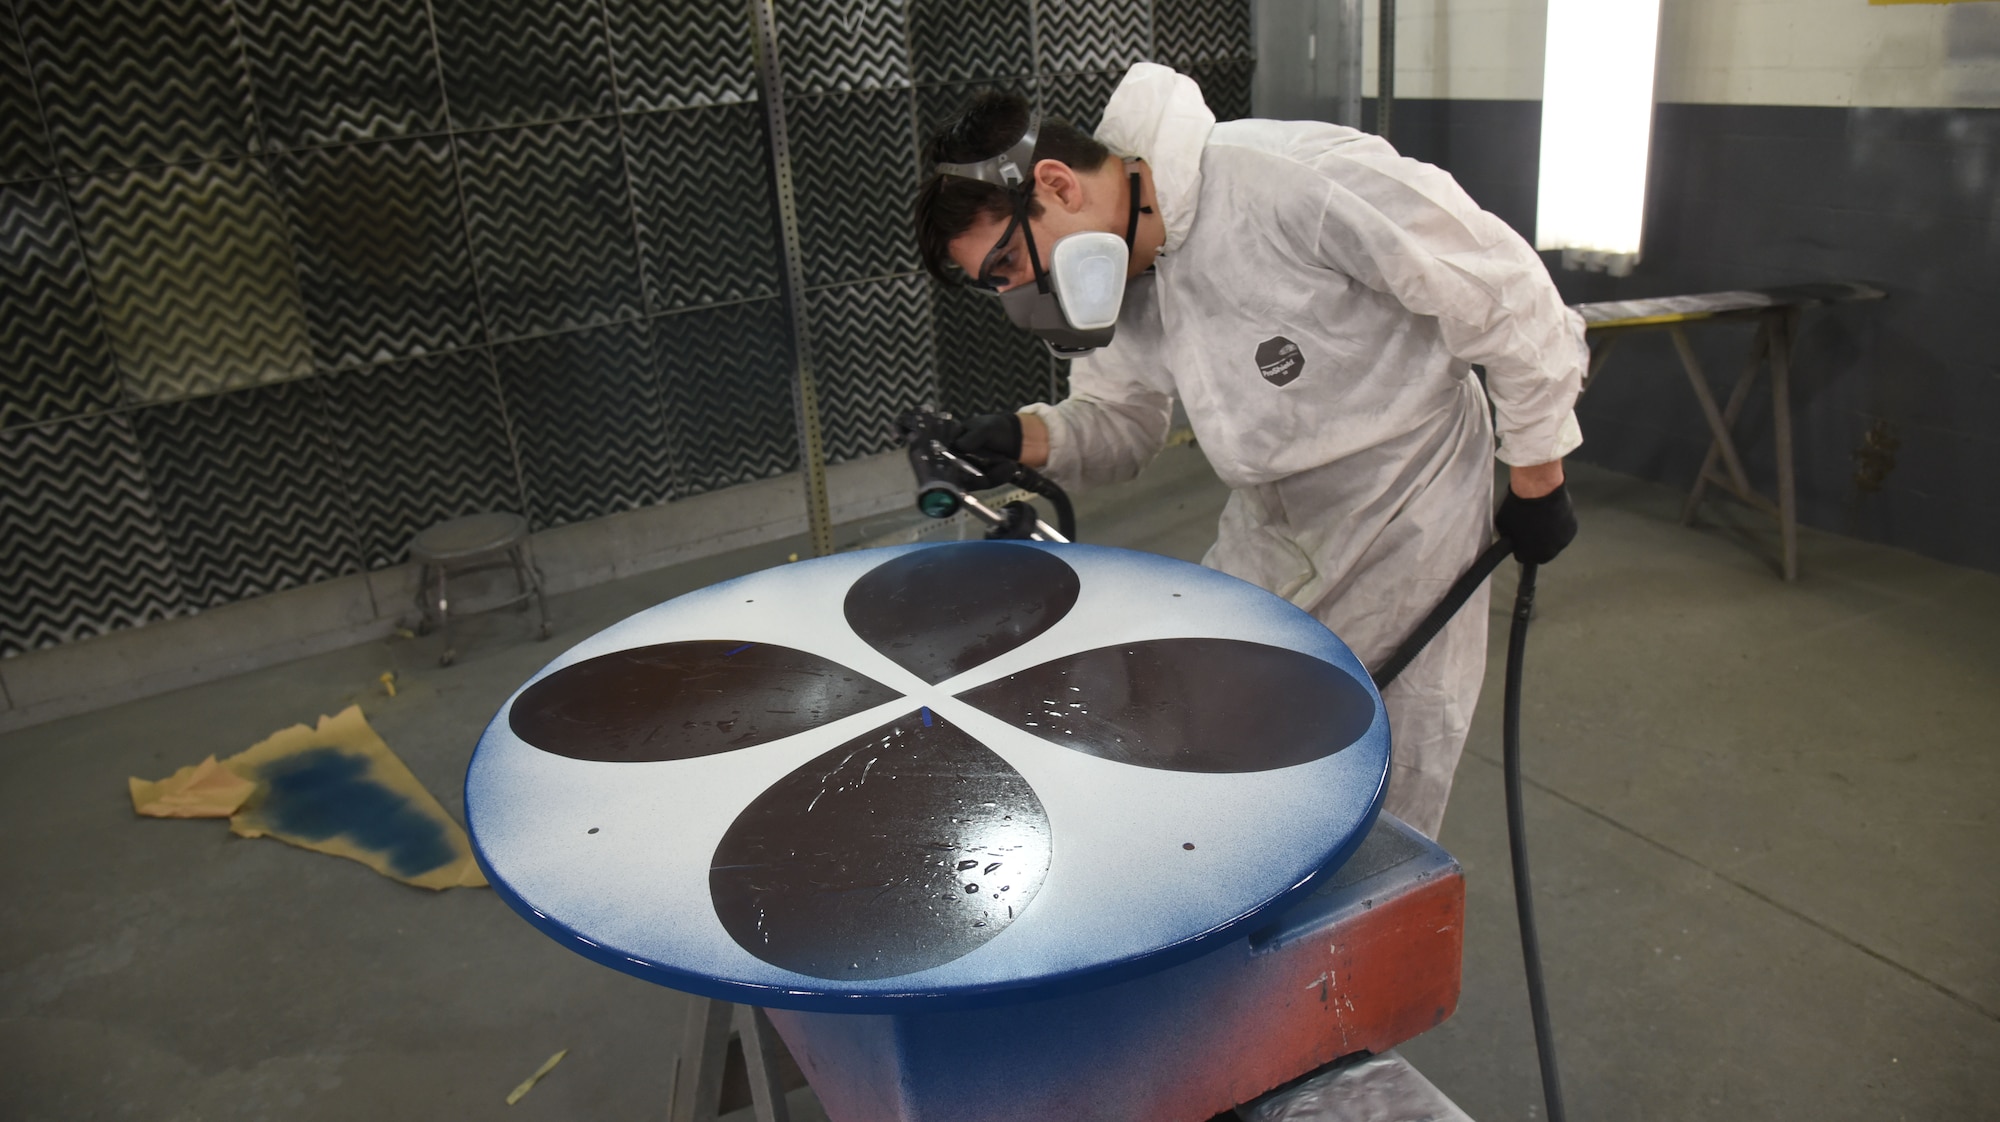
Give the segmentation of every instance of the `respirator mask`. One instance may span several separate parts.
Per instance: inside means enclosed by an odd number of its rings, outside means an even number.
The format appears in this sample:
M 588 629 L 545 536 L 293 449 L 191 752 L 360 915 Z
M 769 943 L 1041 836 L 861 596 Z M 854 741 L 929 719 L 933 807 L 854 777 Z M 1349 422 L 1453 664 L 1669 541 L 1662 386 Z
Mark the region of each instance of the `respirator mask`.
M 1140 212 L 1152 213 L 1139 205 L 1140 176 L 1129 172 L 1130 209 L 1125 237 L 1096 230 L 1065 235 L 1053 245 L 1045 268 L 1028 220 L 1033 188 L 1031 174 L 1040 114 L 1035 112 L 1021 138 L 998 156 L 973 163 L 939 163 L 937 173 L 995 184 L 1007 190 L 1013 202 L 1013 218 L 974 279 L 972 286 L 999 299 L 1013 323 L 1040 338 L 1058 358 L 1075 358 L 1111 343 L 1125 290 L 1131 248 Z M 1017 229 L 1022 233 L 1034 278 L 1002 292 L 990 269 L 1012 240 Z

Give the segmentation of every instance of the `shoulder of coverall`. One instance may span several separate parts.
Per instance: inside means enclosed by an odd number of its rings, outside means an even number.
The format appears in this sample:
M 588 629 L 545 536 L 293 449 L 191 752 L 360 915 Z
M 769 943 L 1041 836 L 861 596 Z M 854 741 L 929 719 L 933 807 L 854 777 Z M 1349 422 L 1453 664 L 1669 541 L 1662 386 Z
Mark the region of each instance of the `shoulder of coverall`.
M 1235 254 L 1255 250 L 1303 265 L 1320 265 L 1315 247 L 1321 233 L 1321 223 L 1337 179 L 1322 145 L 1285 143 L 1288 122 L 1238 122 L 1221 125 L 1203 152 L 1200 200 L 1183 254 L 1163 257 L 1163 267 L 1173 272 L 1183 267 L 1201 271 L 1200 260 L 1213 253 Z M 1274 129 L 1250 130 L 1230 127 L 1247 124 L 1280 126 Z

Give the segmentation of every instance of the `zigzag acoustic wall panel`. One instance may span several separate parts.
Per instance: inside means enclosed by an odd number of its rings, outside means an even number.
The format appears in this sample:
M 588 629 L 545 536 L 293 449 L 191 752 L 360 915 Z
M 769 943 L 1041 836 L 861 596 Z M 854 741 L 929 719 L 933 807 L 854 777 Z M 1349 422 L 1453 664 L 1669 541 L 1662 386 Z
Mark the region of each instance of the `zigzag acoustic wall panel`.
M 1121 75 L 1114 71 L 1087 71 L 1046 76 L 1041 80 L 1040 103 L 1047 114 L 1064 119 L 1087 131 L 1096 131 L 1104 109 Z
M 787 95 L 906 88 L 912 83 L 903 4 L 869 3 L 865 0 L 829 3 L 824 0 L 776 0 L 777 25 Z
M 459 140 L 472 249 L 482 276 L 496 338 L 516 337 L 637 317 L 645 310 L 621 140 L 616 123 L 596 120 L 478 133 Z
M 638 321 L 523 340 L 494 349 L 510 415 L 515 427 L 526 488 L 527 512 L 536 528 L 581 521 L 668 500 L 674 491 L 649 322 Z
M 60 183 L 45 181 L 0 188 L 0 326 L 0 429 L 107 409 L 118 403 L 117 372 L 91 290 L 81 245 L 72 226 Z
M 401 560 L 410 536 L 432 521 L 482 509 L 518 509 L 541 529 L 796 471 L 800 454 L 792 404 L 797 332 L 811 345 L 831 459 L 888 448 L 893 413 L 925 402 L 974 413 L 1060 395 L 1067 371 L 976 295 L 939 289 L 919 272 L 909 221 L 922 141 L 984 85 L 1012 89 L 1091 127 L 1127 63 L 1157 57 L 1196 75 L 1220 117 L 1248 112 L 1248 0 L 773 0 L 801 244 L 787 248 L 777 227 L 770 133 L 744 0 L 0 0 L 0 588 L 0 658 Z M 807 281 L 797 324 L 784 291 L 785 253 L 797 251 Z
M 517 508 L 519 494 L 503 409 L 488 356 L 479 350 L 465 350 L 341 373 L 324 379 L 329 430 L 346 486 L 362 561 L 370 569 L 406 561 L 408 541 L 420 530 L 443 519 L 476 512 Z
M 284 216 L 260 161 L 237 160 L 109 174 L 86 180 L 73 196 L 103 313 L 130 395 L 139 401 L 158 401 L 301 376 L 311 371 L 311 357 Z
M 911 39 L 915 80 L 925 85 L 1034 75 L 1031 0 L 913 0 L 910 5 Z
M 1152 55 L 1152 4 L 1145 0 L 1037 0 L 1039 67 L 1044 74 L 1096 70 L 1119 70 Z
M 614 107 L 608 46 L 599 0 L 430 0 L 436 19 L 445 90 L 454 125 L 463 129 L 519 125 L 604 114 Z
M 939 399 L 941 406 L 959 415 L 1012 410 L 1027 402 L 1059 400 L 1051 395 L 1052 357 L 1045 347 L 1009 322 L 998 301 L 968 288 L 931 288 Z
M 435 62 L 429 50 L 429 13 L 422 0 L 236 0 L 258 117 L 266 144 L 279 149 L 440 132 L 446 124 Z
M 0 432 L 0 586 L 9 590 L 0 599 L 0 657 L 182 614 L 188 607 L 137 444 L 126 418 L 115 414 L 81 417 L 53 424 Z
M 624 124 L 647 278 L 656 310 L 676 309 L 778 294 L 782 264 L 763 111 L 753 103 L 628 116 Z
M 792 396 L 794 352 L 783 302 L 765 299 L 660 317 L 653 322 L 668 435 L 678 495 L 701 493 L 794 470 L 800 465 Z
M 37 76 L 44 117 L 65 165 L 86 170 L 110 166 L 139 167 L 151 164 L 242 155 L 257 149 L 248 77 L 244 71 L 234 10 L 227 0 L 17 0 L 21 29 Z
M 807 286 L 847 282 L 911 271 L 917 264 L 908 211 L 914 190 L 915 128 L 909 91 L 892 91 L 797 98 L 786 107 L 792 146 Z
M 913 275 L 813 291 L 808 300 L 812 342 L 829 461 L 841 461 L 881 451 L 894 444 L 893 418 L 900 412 L 938 399 L 933 360 L 927 279 Z
M 448 139 L 432 138 L 299 151 L 273 159 L 274 178 L 289 215 L 300 288 L 318 365 L 323 368 L 347 367 L 471 345 L 482 340 L 478 300 Z
M 1215 3 L 1211 0 L 1155 0 L 1155 26 L 1157 61 L 1181 69 L 1208 62 L 1248 59 L 1254 55 L 1249 6 L 1245 4 Z
M 738 103 L 758 98 L 749 24 L 744 5 L 738 0 L 686 0 L 670 4 L 647 0 L 605 0 L 621 109 L 630 112 Z
M 28 179 L 47 174 L 50 154 L 37 105 L 31 76 L 11 12 L 7 12 L 8 19 L 0 20 L 0 182 Z
M 243 392 L 197 398 L 131 414 L 165 530 L 191 607 L 201 609 L 359 571 L 360 561 L 335 450 L 324 426 L 320 386 L 311 381 L 265 386 Z

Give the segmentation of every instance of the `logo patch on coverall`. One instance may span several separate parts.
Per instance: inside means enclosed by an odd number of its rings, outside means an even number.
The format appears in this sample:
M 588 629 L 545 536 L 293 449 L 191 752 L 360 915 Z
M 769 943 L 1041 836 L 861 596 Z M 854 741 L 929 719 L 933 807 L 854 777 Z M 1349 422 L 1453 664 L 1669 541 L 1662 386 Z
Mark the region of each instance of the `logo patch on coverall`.
M 1257 347 L 1256 360 L 1261 374 L 1266 381 L 1275 386 L 1282 387 L 1296 379 L 1302 371 L 1304 362 L 1300 348 L 1289 339 L 1279 336 L 1265 341 Z

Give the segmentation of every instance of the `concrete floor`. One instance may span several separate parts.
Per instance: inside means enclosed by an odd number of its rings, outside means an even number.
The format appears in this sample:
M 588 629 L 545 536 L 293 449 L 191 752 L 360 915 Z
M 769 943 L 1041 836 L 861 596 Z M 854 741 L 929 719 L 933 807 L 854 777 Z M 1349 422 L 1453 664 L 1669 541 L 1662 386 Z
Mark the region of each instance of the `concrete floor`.
M 1994 872 L 2000 792 L 2000 577 L 1808 532 L 1797 586 L 1773 578 L 1768 536 L 1746 518 L 1698 531 L 1677 527 L 1675 494 L 1582 467 L 1572 473 L 1585 533 L 1545 575 L 1530 654 L 1526 713 L 1529 822 L 1553 1005 L 1573 1118 L 1903 1119 L 1993 1117 L 2000 1105 L 2000 904 Z M 391 883 L 357 864 L 229 835 L 224 823 L 134 820 L 123 787 L 358 700 L 387 741 L 453 812 L 475 735 L 514 686 L 563 647 L 646 604 L 782 560 L 801 544 L 783 541 L 563 596 L 552 644 L 528 643 L 525 618 L 503 612 L 467 626 L 457 666 L 437 668 L 435 638 L 374 643 L 0 737 L 0 1055 L 0 1117 L 8 1119 L 642 1119 L 663 1117 L 683 998 L 594 965 L 539 936 L 485 890 L 428 893 Z M 1470 891 L 1464 997 L 1455 1018 L 1402 1051 L 1482 1122 L 1541 1115 L 1513 918 L 1498 777 L 1498 695 L 1510 575 L 1497 595 L 1491 676 L 1441 841 L 1465 863 Z M 1172 449 L 1141 482 L 1078 504 L 1086 539 L 1198 559 L 1224 496 L 1196 449 Z M 513 1085 L 562 1047 L 569 1057 L 515 1108 L 501 1105 Z M 392 700 L 375 683 L 387 669 L 403 686 Z M 802 1092 L 799 1118 L 820 1117 Z

